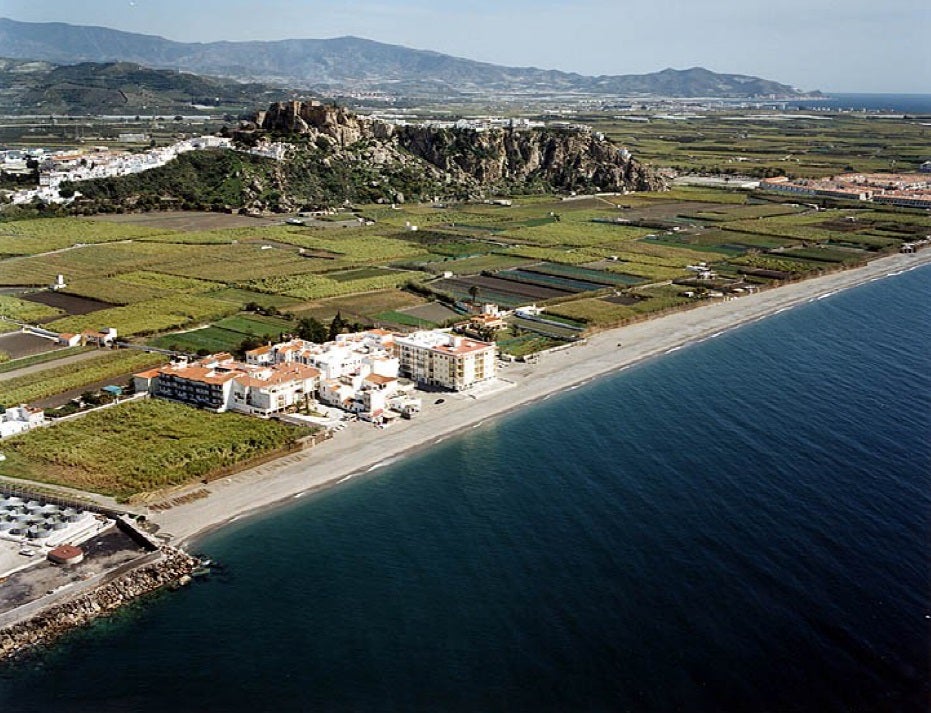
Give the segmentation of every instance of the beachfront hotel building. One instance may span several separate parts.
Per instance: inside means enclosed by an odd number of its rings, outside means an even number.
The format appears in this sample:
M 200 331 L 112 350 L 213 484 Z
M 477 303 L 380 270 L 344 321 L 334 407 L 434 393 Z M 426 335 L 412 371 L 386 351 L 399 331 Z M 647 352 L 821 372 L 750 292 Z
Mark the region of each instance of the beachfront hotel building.
M 395 352 L 399 357 L 401 374 L 423 384 L 461 392 L 496 376 L 496 345 L 437 330 L 394 336 Z
M 161 367 L 134 374 L 134 385 L 137 392 L 146 391 L 153 396 L 176 401 L 218 412 L 230 410 L 250 414 L 267 416 L 304 403 L 315 398 L 320 379 L 320 370 L 301 364 L 251 365 L 235 361 L 230 354 L 222 353 L 191 362 L 183 358 Z

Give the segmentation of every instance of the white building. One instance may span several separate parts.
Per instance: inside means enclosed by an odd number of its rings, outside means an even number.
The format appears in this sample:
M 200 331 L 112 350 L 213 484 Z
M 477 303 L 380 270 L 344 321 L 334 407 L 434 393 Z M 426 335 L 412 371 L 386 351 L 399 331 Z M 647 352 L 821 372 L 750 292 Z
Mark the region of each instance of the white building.
M 46 424 L 44 411 L 24 405 L 6 409 L 0 416 L 0 439 L 15 435 Z

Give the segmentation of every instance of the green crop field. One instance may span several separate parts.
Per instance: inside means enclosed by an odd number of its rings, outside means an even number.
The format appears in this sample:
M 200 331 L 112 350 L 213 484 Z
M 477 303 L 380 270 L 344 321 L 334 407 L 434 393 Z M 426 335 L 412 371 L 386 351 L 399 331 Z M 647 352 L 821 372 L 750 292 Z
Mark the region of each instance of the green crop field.
M 196 354 L 202 352 L 213 354 L 223 352 L 231 352 L 238 348 L 245 338 L 244 333 L 212 326 L 200 329 L 163 335 L 151 340 L 149 344 L 159 348 Z
M 129 224 L 119 224 L 110 222 L 71 218 L 50 218 L 16 221 L 0 221 L 0 255 L 32 255 L 70 247 L 76 244 L 104 243 L 150 237 L 166 233 L 168 231 Z
M 86 415 L 79 419 L 36 430 L 4 441 L 6 460 L 0 463 L 0 473 L 7 476 L 74 487 L 123 499 L 206 478 L 221 469 L 240 464 L 293 443 L 311 430 L 275 421 L 252 418 L 234 413 L 214 414 L 170 402 L 152 399 L 124 404 Z
M 60 316 L 63 312 L 56 308 L 7 295 L 0 295 L 0 317 L 4 317 L 14 320 L 30 323 Z M 0 331 L 4 325 L 0 321 Z M 11 330 L 16 325 L 10 325 Z
M 276 334 L 293 329 L 295 323 L 291 320 L 282 319 L 260 315 L 235 315 L 215 322 L 215 326 L 246 335 L 257 336 L 263 336 L 267 334 Z

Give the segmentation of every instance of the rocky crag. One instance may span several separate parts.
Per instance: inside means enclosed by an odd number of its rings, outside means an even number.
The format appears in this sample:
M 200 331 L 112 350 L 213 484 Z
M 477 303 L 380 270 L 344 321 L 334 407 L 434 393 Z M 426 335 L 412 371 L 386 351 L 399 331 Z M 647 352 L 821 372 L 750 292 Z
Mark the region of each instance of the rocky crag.
M 534 129 L 512 128 L 480 130 L 391 124 L 377 120 L 360 118 L 344 108 L 312 102 L 289 101 L 272 104 L 268 110 L 257 113 L 252 127 L 237 134 L 242 138 L 259 133 L 284 139 L 300 136 L 321 150 L 328 150 L 337 158 L 358 155 L 371 163 L 389 168 L 419 164 L 427 177 L 440 181 L 455 191 L 481 194 L 497 190 L 557 190 L 641 191 L 662 189 L 665 185 L 654 172 L 600 135 L 584 129 Z
M 49 644 L 69 631 L 107 614 L 139 597 L 169 585 L 188 582 L 199 563 L 197 559 L 178 549 L 166 546 L 162 548 L 162 556 L 156 561 L 140 566 L 93 590 L 61 604 L 56 605 L 28 620 L 0 630 L 0 661 L 12 658 L 35 647 Z

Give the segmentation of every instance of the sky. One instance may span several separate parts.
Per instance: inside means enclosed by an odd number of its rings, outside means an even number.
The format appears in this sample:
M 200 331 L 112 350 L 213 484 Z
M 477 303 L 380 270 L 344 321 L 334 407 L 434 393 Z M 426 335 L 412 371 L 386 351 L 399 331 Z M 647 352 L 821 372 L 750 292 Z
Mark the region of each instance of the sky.
M 714 71 L 759 76 L 809 90 L 849 92 L 931 93 L 931 50 L 928 39 L 931 22 L 931 0 L 458 0 L 291 0 L 0 0 L 0 16 L 23 21 L 92 25 L 161 36 L 178 41 L 261 40 L 355 36 L 499 64 L 556 69 L 590 75 L 648 73 L 670 67 L 681 69 L 700 65 Z

